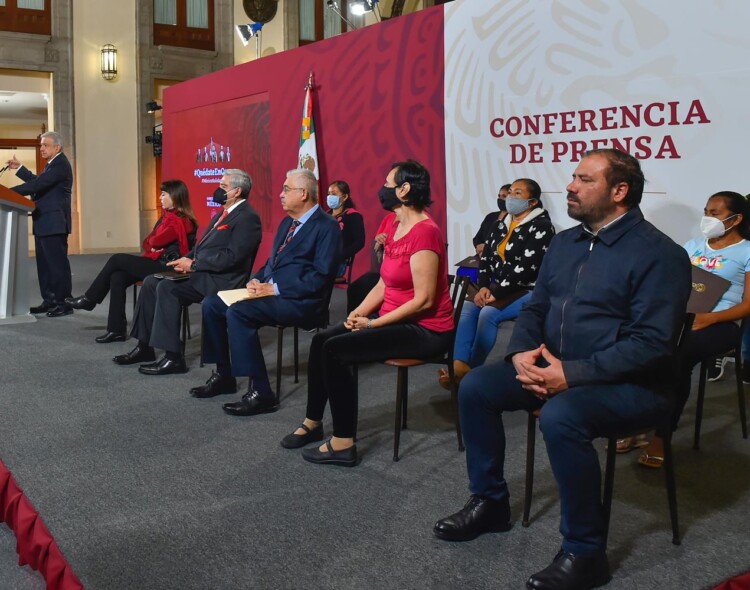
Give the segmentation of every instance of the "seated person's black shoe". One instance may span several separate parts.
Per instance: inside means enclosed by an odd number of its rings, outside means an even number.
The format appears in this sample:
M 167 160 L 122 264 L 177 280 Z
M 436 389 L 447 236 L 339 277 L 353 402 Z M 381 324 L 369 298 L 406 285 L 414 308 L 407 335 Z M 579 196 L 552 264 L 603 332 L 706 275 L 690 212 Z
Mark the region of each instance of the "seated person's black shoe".
M 335 451 L 332 447 L 330 439 L 325 442 L 325 451 L 320 451 L 318 445 L 303 450 L 302 455 L 304 460 L 316 464 L 324 464 L 351 467 L 356 466 L 357 462 L 357 455 L 356 444 L 346 449 Z
M 73 314 L 73 309 L 65 305 L 59 305 L 49 309 L 46 314 L 47 317 L 61 317 Z
M 247 391 L 239 402 L 232 402 L 223 404 L 223 410 L 230 415 L 243 416 L 251 416 L 266 413 L 275 412 L 279 406 L 273 395 L 265 395 L 261 396 L 257 391 Z
M 45 313 L 54 307 L 54 306 L 46 302 L 44 302 L 38 306 L 34 306 L 30 308 L 30 314 L 40 314 Z
M 90 311 L 94 309 L 97 303 L 87 298 L 85 295 L 81 295 L 81 296 L 73 298 L 66 298 L 65 301 L 66 304 L 74 309 L 79 310 L 83 310 Z
M 223 394 L 227 394 L 236 393 L 237 389 L 236 379 L 231 376 L 223 376 L 215 372 L 209 378 L 205 385 L 195 387 L 190 389 L 190 396 L 197 398 L 208 398 Z
M 112 332 L 107 332 L 103 335 L 96 337 L 95 340 L 98 343 L 125 342 L 128 338 L 126 333 Z
M 587 590 L 599 587 L 608 583 L 611 579 L 606 553 L 602 552 L 591 555 L 575 555 L 561 550 L 556 556 L 551 565 L 530 577 L 525 586 L 531 590 Z
M 433 529 L 435 535 L 442 539 L 452 541 L 469 541 L 484 533 L 491 532 L 507 532 L 511 527 L 509 503 L 489 499 L 485 499 L 478 496 L 472 495 L 462 510 L 437 522 Z
M 162 375 L 186 373 L 188 370 L 183 358 L 175 359 L 170 359 L 165 355 L 160 360 L 155 363 L 146 364 L 139 366 L 139 373 L 146 375 Z
M 126 354 L 114 356 L 112 360 L 119 365 L 129 365 L 147 362 L 156 360 L 155 354 L 153 348 L 149 346 L 144 346 L 140 343 L 132 350 Z
M 322 423 L 311 429 L 303 423 L 298 427 L 304 431 L 304 433 L 299 435 L 293 432 L 283 438 L 280 443 L 282 447 L 289 449 L 295 449 L 305 446 L 310 443 L 322 441 L 324 437 L 324 432 Z

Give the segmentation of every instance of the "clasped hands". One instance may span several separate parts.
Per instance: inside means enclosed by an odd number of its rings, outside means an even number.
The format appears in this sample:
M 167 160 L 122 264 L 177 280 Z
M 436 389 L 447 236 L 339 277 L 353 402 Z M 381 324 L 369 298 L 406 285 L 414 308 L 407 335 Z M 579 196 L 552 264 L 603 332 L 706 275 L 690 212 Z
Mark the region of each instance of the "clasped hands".
M 170 262 L 167 262 L 167 266 L 180 273 L 187 273 L 192 271 L 191 268 L 193 263 L 192 259 L 186 257 L 182 257 L 178 259 Z
M 368 317 L 360 314 L 357 310 L 353 310 L 346 319 L 344 323 L 344 327 L 351 331 L 355 331 L 367 328 Z
M 483 286 L 477 293 L 474 299 L 474 302 L 476 306 L 481 308 L 487 305 L 496 301 L 496 298 L 492 294 L 489 288 Z
M 545 400 L 567 389 L 568 385 L 563 370 L 562 363 L 543 344 L 536 349 L 529 351 L 517 353 L 512 357 L 512 362 L 517 372 L 517 378 L 521 383 L 523 388 L 529 391 L 539 398 Z M 549 365 L 545 367 L 539 367 L 536 363 L 542 357 Z
M 271 283 L 263 283 L 256 279 L 251 279 L 246 286 L 249 297 L 262 297 L 275 295 L 274 285 Z

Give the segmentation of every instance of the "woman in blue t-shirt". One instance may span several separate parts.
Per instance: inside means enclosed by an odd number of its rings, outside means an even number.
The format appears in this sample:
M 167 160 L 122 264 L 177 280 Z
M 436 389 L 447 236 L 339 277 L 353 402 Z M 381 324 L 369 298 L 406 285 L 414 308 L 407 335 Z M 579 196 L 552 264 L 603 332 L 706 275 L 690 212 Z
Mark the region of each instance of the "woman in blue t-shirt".
M 736 345 L 739 333 L 739 326 L 737 322 L 750 314 L 750 237 L 750 207 L 744 197 L 737 192 L 723 191 L 715 194 L 708 199 L 700 226 L 704 237 L 690 240 L 684 246 L 690 257 L 692 264 L 731 281 L 730 286 L 711 312 L 696 314 L 692 330 L 685 344 L 676 389 L 675 411 L 673 424 L 675 428 L 690 393 L 691 376 L 694 366 L 706 358 L 723 354 Z M 639 463 L 648 467 L 660 467 L 663 462 L 663 445 L 658 433 L 639 457 Z

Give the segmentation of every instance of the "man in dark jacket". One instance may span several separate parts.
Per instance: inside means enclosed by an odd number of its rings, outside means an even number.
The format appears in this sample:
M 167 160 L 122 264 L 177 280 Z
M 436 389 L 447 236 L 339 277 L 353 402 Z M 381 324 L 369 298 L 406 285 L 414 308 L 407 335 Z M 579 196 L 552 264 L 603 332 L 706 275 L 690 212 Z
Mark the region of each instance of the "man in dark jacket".
M 31 307 L 30 312 L 36 314 L 44 313 L 51 318 L 70 315 L 73 311 L 65 302 L 65 298 L 71 296 L 72 285 L 71 272 L 68 256 L 68 236 L 71 232 L 71 197 L 73 177 L 70 163 L 63 151 L 63 138 L 58 132 L 45 132 L 40 137 L 40 156 L 48 162 L 42 172 L 37 176 L 20 163 L 14 156 L 6 163 L 25 182 L 11 189 L 22 195 L 30 195 L 36 206 L 32 215 L 38 278 L 43 301 L 40 306 Z
M 193 249 L 186 256 L 168 264 L 177 272 L 184 275 L 187 279 L 180 281 L 160 279 L 155 274 L 145 280 L 138 297 L 131 335 L 139 340 L 137 346 L 130 352 L 113 358 L 114 362 L 121 365 L 144 363 L 139 369 L 140 374 L 161 375 L 187 372 L 179 336 L 182 305 L 197 303 L 221 290 L 238 288 L 245 284 L 253 265 L 262 236 L 260 217 L 247 201 L 252 185 L 251 177 L 240 169 L 227 169 L 214 195 L 214 201 L 224 206 L 221 213 L 217 213 Z M 148 363 L 155 360 L 154 348 L 164 349 L 165 355 L 157 361 Z
M 224 404 L 223 409 L 231 415 L 248 416 L 275 411 L 279 405 L 269 381 L 258 332 L 259 328 L 272 325 L 293 326 L 310 329 L 319 325 L 321 317 L 327 317 L 327 308 L 342 250 L 342 237 L 337 221 L 318 206 L 317 180 L 310 170 L 300 169 L 288 172 L 280 197 L 282 207 L 287 214 L 277 230 L 268 260 L 247 285 L 247 299 L 236 302 L 229 306 L 218 296 L 208 297 L 203 304 L 204 336 L 203 359 L 206 363 L 217 363 L 217 370 L 205 384 L 191 389 L 192 397 L 204 398 L 237 391 L 236 376 L 248 376 L 248 390 L 241 400 Z
M 533 294 L 517 319 L 504 362 L 477 368 L 462 380 L 459 395 L 461 423 L 465 439 L 471 498 L 462 510 L 437 522 L 433 532 L 446 540 L 470 540 L 483 533 L 507 531 L 510 527 L 509 493 L 503 473 L 505 446 L 502 411 L 541 409 L 540 425 L 560 494 L 562 549 L 550 566 L 528 578 L 528 589 L 586 589 L 605 584 L 610 578 L 606 552 L 606 525 L 600 498 L 600 467 L 592 439 L 651 422 L 669 407 L 671 374 L 663 368 L 671 365 L 691 288 L 690 262 L 684 250 L 644 219 L 639 207 L 644 181 L 637 159 L 616 150 L 597 150 L 587 153 L 578 166 L 567 189 L 568 215 L 582 223 L 555 236 L 543 262 Z

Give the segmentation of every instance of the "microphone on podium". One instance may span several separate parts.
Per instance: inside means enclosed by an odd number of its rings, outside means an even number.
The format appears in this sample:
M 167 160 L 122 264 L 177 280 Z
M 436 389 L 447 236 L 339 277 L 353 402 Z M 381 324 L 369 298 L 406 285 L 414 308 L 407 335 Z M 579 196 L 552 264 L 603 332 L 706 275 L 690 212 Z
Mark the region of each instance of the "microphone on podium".
M 0 169 L 0 175 L 1 175 L 10 167 L 9 164 L 5 164 L 7 165 Z

